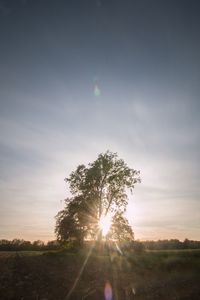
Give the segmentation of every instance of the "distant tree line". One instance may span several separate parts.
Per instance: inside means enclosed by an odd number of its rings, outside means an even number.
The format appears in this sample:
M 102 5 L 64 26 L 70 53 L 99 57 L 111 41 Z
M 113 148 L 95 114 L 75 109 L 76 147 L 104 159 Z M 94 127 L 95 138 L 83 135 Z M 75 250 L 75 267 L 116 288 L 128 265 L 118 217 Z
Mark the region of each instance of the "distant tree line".
M 154 241 L 145 241 L 141 243 L 143 244 L 145 249 L 152 250 L 169 250 L 188 249 L 200 249 L 200 241 L 190 240 L 186 238 L 184 241 L 181 241 L 177 239 L 173 239 L 167 240 L 169 239 Z
M 33 242 L 28 241 L 21 239 L 15 239 L 11 240 L 1 239 L 0 242 L 0 251 L 35 251 L 52 250 L 56 250 L 60 248 L 60 246 L 58 242 L 56 241 L 49 241 L 46 243 L 40 240 L 37 240 Z
M 200 241 L 198 241 L 186 239 L 183 241 L 181 241 L 177 239 L 171 239 L 169 240 L 165 239 L 167 240 L 149 241 L 135 241 L 131 243 L 127 243 L 127 247 L 123 247 L 131 250 L 132 247 L 135 252 L 140 252 L 145 250 L 167 250 L 196 249 L 200 249 Z M 0 242 L 0 251 L 33 251 L 58 250 L 62 248 L 61 244 L 57 241 L 55 240 L 44 243 L 43 241 L 39 240 L 32 242 L 21 239 L 15 239 L 11 240 L 1 239 Z

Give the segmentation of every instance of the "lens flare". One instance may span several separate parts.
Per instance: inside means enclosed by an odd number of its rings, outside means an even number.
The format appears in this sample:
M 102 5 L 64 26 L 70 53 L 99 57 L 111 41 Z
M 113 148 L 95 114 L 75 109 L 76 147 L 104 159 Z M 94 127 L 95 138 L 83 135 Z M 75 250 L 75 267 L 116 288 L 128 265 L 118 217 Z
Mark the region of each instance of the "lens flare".
M 105 285 L 104 292 L 104 299 L 107 300 L 112 300 L 112 287 L 109 281 L 107 281 Z
M 94 95 L 97 97 L 101 95 L 101 92 L 97 84 L 97 82 L 94 86 Z
M 99 97 L 101 95 L 101 91 L 99 87 L 98 78 L 95 77 L 94 80 L 94 95 L 95 97 Z
M 122 255 L 123 255 L 122 251 L 117 243 L 115 241 L 115 245 L 118 252 Z

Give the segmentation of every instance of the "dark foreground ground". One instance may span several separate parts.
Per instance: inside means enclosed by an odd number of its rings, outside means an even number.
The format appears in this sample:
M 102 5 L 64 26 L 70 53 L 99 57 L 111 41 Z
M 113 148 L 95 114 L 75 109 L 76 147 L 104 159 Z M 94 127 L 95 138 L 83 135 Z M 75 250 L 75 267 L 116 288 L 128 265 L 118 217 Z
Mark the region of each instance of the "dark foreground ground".
M 200 300 L 200 251 L 188 251 L 164 251 L 146 252 L 140 255 L 129 253 L 122 255 L 113 252 L 109 254 L 98 254 L 95 250 L 87 260 L 87 251 L 83 251 L 78 253 L 70 253 L 48 252 L 44 253 L 22 252 L 0 252 L 0 299 L 5 300 L 54 300 L 74 299 L 98 300 L 102 299 L 111 300 L 125 300 L 134 299 L 138 300 L 149 299 L 170 300 L 174 299 L 189 300 Z M 107 283 L 107 293 L 105 297 L 105 285 L 108 280 L 112 289 L 112 296 Z

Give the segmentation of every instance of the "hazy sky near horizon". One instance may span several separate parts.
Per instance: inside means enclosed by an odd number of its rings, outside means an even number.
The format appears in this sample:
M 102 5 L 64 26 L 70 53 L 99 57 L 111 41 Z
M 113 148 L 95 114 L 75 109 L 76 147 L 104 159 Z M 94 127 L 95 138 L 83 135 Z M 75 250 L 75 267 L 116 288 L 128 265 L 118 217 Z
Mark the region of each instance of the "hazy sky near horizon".
M 70 194 L 64 180 L 78 164 L 91 162 L 101 153 L 108 149 L 119 154 L 129 166 L 141 171 L 142 184 L 136 186 L 130 202 L 127 214 L 132 225 L 137 239 L 179 238 L 200 239 L 200 82 L 200 1 L 165 0 L 64 0 L 0 0 L 0 238 L 12 239 L 16 237 L 31 240 L 41 239 L 46 240 L 54 239 L 55 214 L 63 207 L 63 200 Z

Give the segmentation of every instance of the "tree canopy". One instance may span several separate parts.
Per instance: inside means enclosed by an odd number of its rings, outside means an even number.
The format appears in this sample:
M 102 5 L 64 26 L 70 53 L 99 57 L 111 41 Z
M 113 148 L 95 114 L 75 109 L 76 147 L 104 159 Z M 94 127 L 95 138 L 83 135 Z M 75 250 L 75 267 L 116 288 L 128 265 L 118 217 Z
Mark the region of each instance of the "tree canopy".
M 65 200 L 65 208 L 56 215 L 56 228 L 55 230 L 58 240 L 63 241 L 75 239 L 81 242 L 86 238 L 97 238 L 98 235 L 101 235 L 101 230 L 99 227 L 99 222 L 102 217 L 110 213 L 113 217 L 113 222 L 112 231 L 117 230 L 117 220 L 119 221 L 119 225 L 123 229 L 127 236 L 131 236 L 128 221 L 124 218 L 123 214 L 126 210 L 128 199 L 127 193 L 128 189 L 132 191 L 136 183 L 140 182 L 139 171 L 129 168 L 123 160 L 118 158 L 118 154 L 107 151 L 105 153 L 101 153 L 94 162 L 91 163 L 87 166 L 83 165 L 79 165 L 65 180 L 69 185 L 70 190 L 72 197 Z M 117 237 L 117 233 L 113 235 Z

